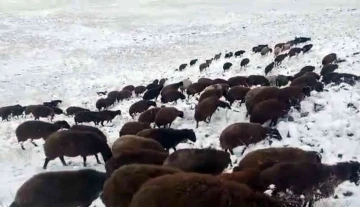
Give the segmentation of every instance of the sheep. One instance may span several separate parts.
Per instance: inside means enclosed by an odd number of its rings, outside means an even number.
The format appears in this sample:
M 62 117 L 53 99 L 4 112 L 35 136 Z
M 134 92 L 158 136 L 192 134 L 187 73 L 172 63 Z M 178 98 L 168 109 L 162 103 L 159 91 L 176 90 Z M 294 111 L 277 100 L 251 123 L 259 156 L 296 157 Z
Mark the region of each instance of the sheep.
M 143 184 L 140 189 L 135 194 L 132 199 L 130 207 L 142 207 L 146 206 L 151 207 L 165 206 L 180 207 L 233 207 L 248 206 L 277 207 L 284 206 L 284 202 L 281 202 L 274 198 L 269 197 L 263 193 L 257 192 L 245 185 L 236 183 L 231 181 L 224 181 L 211 175 L 192 173 L 177 173 L 160 176 L 152 179 Z
M 199 59 L 194 59 L 190 61 L 190 66 L 191 66 L 195 65 L 198 60 Z
M 244 50 L 238 50 L 240 51 L 236 51 L 234 54 L 235 58 L 237 57 L 241 57 L 245 52 Z
M 48 172 L 39 173 L 33 176 L 20 186 L 16 193 L 14 201 L 10 206 L 13 207 L 47 207 L 51 206 L 55 207 L 64 206 L 90 206 L 93 201 L 99 196 L 103 188 L 106 177 L 105 173 L 90 169 L 82 169 L 80 170 L 76 170 Z
M 168 152 L 171 147 L 174 151 L 176 151 L 176 146 L 181 142 L 188 139 L 193 142 L 196 142 L 196 136 L 194 130 L 188 129 L 182 129 L 162 128 L 158 128 L 156 129 L 147 129 L 142 131 L 137 134 L 137 136 L 140 136 L 153 139 L 159 142 Z
M 310 90 L 315 90 L 319 92 L 323 91 L 323 87 L 320 82 L 318 82 L 317 78 L 312 75 L 308 74 L 312 72 L 309 72 L 295 79 L 291 82 L 290 86 L 308 86 L 312 89 Z
M 43 102 L 43 105 L 46 106 L 51 107 L 49 108 L 54 108 L 58 107 L 59 104 L 63 102 L 60 100 L 53 100 L 49 102 Z
M 225 62 L 227 63 L 224 63 L 223 68 L 224 72 L 228 70 L 229 70 L 232 65 L 233 64 L 229 62 Z
M 161 95 L 165 95 L 164 94 L 169 91 L 175 90 L 177 91 L 182 85 L 183 87 L 183 83 L 181 80 L 180 82 L 172 84 L 170 84 L 164 87 L 161 92 Z
M 112 103 L 109 105 L 111 105 L 117 101 L 121 100 L 120 99 L 120 92 L 118 91 L 111 91 L 107 94 L 107 98 L 106 98 L 109 103 Z M 105 104 L 106 106 L 107 104 L 104 100 Z
M 268 87 L 263 86 L 261 87 L 252 88 L 248 93 L 247 93 L 245 97 L 245 101 L 246 101 L 253 98 L 253 97 L 259 93 L 262 89 L 266 88 Z
M 166 128 L 168 124 L 169 129 L 170 128 L 172 123 L 174 122 L 177 117 L 184 118 L 184 112 L 177 109 L 178 108 L 172 107 L 162 107 L 157 113 L 155 117 L 155 125 L 160 128 L 162 126 L 164 126 L 164 128 Z
M 122 91 L 126 91 L 125 90 L 132 92 L 135 90 L 135 86 L 131 85 L 126 85 L 128 86 L 123 87 Z
M 233 56 L 233 52 L 228 52 L 230 53 L 225 54 L 225 58 L 231 58 Z
M 311 40 L 311 38 L 305 37 L 295 37 L 295 41 L 294 39 L 296 45 L 297 44 L 304 43 Z
M 236 171 L 240 171 L 249 168 L 258 168 L 261 164 L 266 162 L 269 160 L 273 162 L 279 163 L 286 162 L 299 162 L 303 161 L 315 163 L 321 163 L 322 158 L 321 154 L 315 151 L 306 151 L 299 148 L 292 147 L 288 147 L 284 148 L 284 147 L 279 148 L 273 147 L 269 147 L 271 148 L 267 148 L 255 150 L 248 153 L 242 158 L 238 164 L 239 165 L 232 170 Z
M 198 128 L 200 120 L 201 121 L 205 121 L 203 122 L 209 123 L 213 114 L 216 110 L 218 107 L 231 109 L 230 105 L 228 103 L 221 101 L 215 96 L 211 96 L 211 97 L 206 98 L 199 103 L 195 108 L 195 112 L 194 117 L 196 121 L 196 128 Z
M 7 120 L 7 122 L 10 115 L 17 116 L 21 115 L 26 109 L 26 107 L 22 107 L 22 106 L 17 104 L 17 105 L 10 106 L 0 107 L 0 115 L 2 118 L 2 120 Z
M 37 148 L 37 144 L 32 141 L 35 139 L 39 139 L 41 138 L 46 139 L 48 136 L 57 131 L 64 128 L 69 129 L 70 125 L 65 121 L 57 121 L 53 123 L 51 123 L 40 121 L 26 121 L 17 126 L 15 133 L 18 141 L 21 145 L 21 149 L 25 150 L 23 144 L 26 140 L 31 139 L 31 143 Z
M 152 89 L 150 89 L 145 92 L 143 96 L 143 100 L 148 101 L 153 99 L 157 100 L 158 97 L 160 93 L 163 88 L 163 85 L 160 85 Z
M 135 87 L 134 91 L 136 95 L 137 96 L 144 93 L 146 91 L 146 87 L 141 85 L 136 87 Z
M 215 78 L 217 79 L 212 80 L 211 84 L 213 85 L 216 84 L 228 84 L 228 83 L 225 79 L 219 78 Z
M 203 63 L 199 65 L 199 68 L 200 72 L 201 72 L 210 66 L 206 63 Z
M 322 65 L 327 65 L 332 63 L 336 61 L 337 59 L 337 54 L 335 53 L 331 53 L 327 55 L 323 58 L 322 63 Z
M 260 90 L 262 91 L 258 91 L 257 94 L 250 98 L 245 101 L 248 114 L 251 115 L 252 111 L 252 110 L 256 105 L 257 104 L 265 100 L 272 98 L 277 98 L 280 92 L 280 89 L 276 87 L 265 87 Z
M 183 93 L 192 83 L 192 81 L 188 79 L 184 79 L 183 81 L 182 79 L 183 85 L 184 86 L 180 86 L 180 91 Z
M 220 144 L 221 148 L 227 152 L 228 150 L 233 156 L 233 149 L 239 146 L 245 146 L 241 154 L 243 154 L 250 144 L 254 144 L 259 142 L 263 140 L 268 140 L 270 143 L 273 138 L 278 140 L 282 140 L 282 137 L 277 129 L 273 128 L 269 128 L 264 127 L 259 124 L 255 123 L 234 123 L 225 128 L 221 133 L 220 138 Z
M 306 44 L 308 45 L 304 45 L 302 49 L 303 53 L 306 53 L 310 51 L 313 46 L 312 44 Z
M 285 101 L 280 101 L 277 99 L 269 99 L 256 104 L 252 111 L 251 115 L 250 120 L 251 123 L 255 123 L 264 124 L 266 121 L 271 120 L 269 127 L 270 126 L 275 126 L 277 123 L 278 118 L 285 116 L 288 112 L 290 108 L 290 103 L 284 102 Z
M 26 115 L 31 113 L 34 116 L 35 120 L 39 120 L 40 117 L 49 117 L 50 115 L 50 121 L 52 121 L 54 117 L 54 110 L 52 108 L 42 105 L 30 105 L 26 107 L 25 112 Z
M 237 100 L 241 100 L 240 101 L 239 105 L 241 106 L 241 104 L 245 102 L 245 98 L 246 94 L 250 91 L 250 88 L 239 86 L 235 86 L 231 88 L 230 89 L 225 97 L 227 101 L 228 101 L 230 106 Z
M 133 149 L 135 150 L 140 149 L 147 149 L 161 152 L 165 152 L 164 148 L 160 143 L 155 140 L 142 137 L 134 135 L 124 135 L 117 139 L 112 145 L 111 151 L 112 151 L 114 157 L 117 157 L 119 153 L 121 153 L 123 149 Z
M 265 70 L 264 71 L 266 76 L 270 71 L 271 73 L 271 71 L 274 67 L 275 63 L 273 62 L 271 63 L 265 67 Z
M 267 44 L 265 45 L 259 45 L 255 47 L 252 48 L 252 50 L 254 53 L 258 53 L 261 52 L 262 49 L 266 47 L 269 47 Z
M 107 138 L 105 134 L 99 129 L 96 127 L 89 126 L 85 125 L 74 125 L 70 127 L 70 130 L 87 131 L 94 133 L 100 137 L 103 141 L 107 142 Z
M 98 125 L 99 121 L 98 114 L 97 112 L 89 111 L 80 111 L 76 113 L 75 112 L 74 120 L 75 124 L 91 122 L 94 122 L 95 125 Z
M 245 58 L 241 60 L 240 66 L 241 68 L 247 66 L 248 65 L 250 61 L 249 58 Z
M 159 81 L 160 80 L 156 79 L 154 81 L 146 86 L 146 89 L 149 90 L 157 87 L 158 85 L 159 87 Z
M 278 87 L 286 86 L 289 82 L 290 81 L 294 80 L 293 79 L 293 77 L 292 76 L 278 75 L 277 77 L 276 75 L 275 81 L 275 85 Z
M 85 168 L 87 166 L 86 161 L 86 157 L 90 155 L 94 155 L 99 165 L 101 163 L 98 158 L 97 153 L 101 153 L 101 154 L 105 163 L 112 155 L 111 151 L 107 143 L 100 137 L 96 134 L 92 132 L 88 131 L 65 130 L 61 131 L 58 131 L 50 135 L 46 140 L 44 146 L 44 152 L 46 157 L 44 162 L 43 169 L 47 168 L 48 163 L 56 158 L 59 158 L 64 166 L 67 166 L 63 156 L 73 157 L 80 156 L 83 158 L 83 164 Z
M 285 199 L 297 198 L 301 195 L 304 195 L 304 206 L 314 206 L 314 201 L 323 198 L 327 198 L 334 194 L 334 191 L 336 187 L 345 181 L 350 181 L 358 186 L 360 184 L 359 180 L 360 168 L 360 163 L 351 161 L 349 162 L 341 162 L 334 165 L 327 165 L 308 162 L 298 162 L 278 163 L 271 167 L 264 170 L 260 173 L 258 181 L 261 186 L 261 190 L 267 189 L 269 185 L 274 184 L 276 187 L 276 191 L 272 194 L 285 193 Z M 292 193 L 287 193 L 289 189 Z
M 206 84 L 211 85 L 213 80 L 208 78 L 199 78 L 197 82 L 199 83 L 203 83 Z
M 177 104 L 177 100 L 179 99 L 183 100 L 186 99 L 185 95 L 184 95 L 179 91 L 175 90 L 171 90 L 166 92 L 161 96 L 161 103 L 175 102 L 173 103 Z
M 338 65 L 336 64 L 327 64 L 329 65 L 324 65 L 321 70 L 320 75 L 323 76 L 329 73 L 331 73 L 335 71 L 337 68 L 338 70 Z
M 105 98 L 99 98 L 101 99 L 97 100 L 96 104 L 96 108 L 100 111 L 103 109 L 107 109 L 111 104 L 112 106 L 112 103 L 109 99 Z
M 169 157 L 164 161 L 163 165 L 165 166 L 177 168 L 185 172 L 194 172 L 199 173 L 216 175 L 222 173 L 226 167 L 227 168 L 230 163 L 231 166 L 231 162 L 230 155 L 226 152 L 217 150 L 215 149 L 208 148 L 204 149 L 181 149 L 169 155 Z
M 331 72 L 333 73 L 329 73 L 323 76 L 322 81 L 323 82 L 326 84 L 334 83 L 338 85 L 341 83 L 346 83 L 350 85 L 355 85 L 357 81 L 359 81 L 360 80 L 359 76 L 358 76 L 351 74 L 345 73 L 341 73 Z
M 210 85 L 212 84 L 207 83 L 203 83 L 198 82 L 191 84 L 186 91 L 189 100 L 190 96 L 194 96 L 196 94 L 200 94 L 204 89 Z
M 18 105 L 15 105 L 11 107 L 10 108 L 11 114 L 13 117 L 17 117 L 23 115 L 25 110 L 26 110 L 26 106 L 22 106 L 17 104 Z
M 291 48 L 288 53 L 289 58 L 290 58 L 301 53 L 302 52 L 302 48 L 296 47 L 292 48 Z
M 129 164 L 121 167 L 112 173 L 111 177 L 107 180 L 104 184 L 103 192 L 100 197 L 103 202 L 107 207 L 114 206 L 129 207 L 133 196 L 140 188 L 142 184 L 143 184 L 147 181 L 160 176 L 170 174 L 180 173 L 181 171 L 177 169 L 164 166 L 151 165 L 147 164 Z
M 269 53 L 271 50 L 269 47 L 263 47 L 260 52 L 261 55 L 263 56 Z
M 119 132 L 119 135 L 120 137 L 126 135 L 135 135 L 139 132 L 145 129 L 149 129 L 151 128 L 150 123 L 143 122 L 139 122 L 133 121 L 132 122 L 128 122 L 123 125 Z
M 213 89 L 205 90 L 200 96 L 200 98 L 198 100 L 199 103 L 206 98 L 213 96 L 219 97 L 217 98 L 219 99 L 224 95 L 226 97 L 227 92 L 221 88 L 215 88 Z
M 247 82 L 248 86 L 256 86 L 254 85 L 269 86 L 270 84 L 270 83 L 267 78 L 261 75 L 251 75 L 247 77 Z
M 85 108 L 75 106 L 71 106 L 67 108 L 66 111 L 66 115 L 68 115 L 68 116 L 76 114 L 77 112 L 84 111 L 90 112 L 90 110 Z
M 244 76 L 236 76 L 229 78 L 227 81 L 230 87 L 239 86 L 247 86 L 247 84 L 246 77 Z
M 282 62 L 288 55 L 289 54 L 281 54 L 277 56 L 274 61 L 275 65 L 275 66 L 279 66 Z
M 305 66 L 297 73 L 293 76 L 293 79 L 295 79 L 302 76 L 303 75 L 308 72 L 312 72 L 316 69 L 314 68 L 316 67 L 308 65 L 306 66 Z
M 119 100 L 130 99 L 132 96 L 132 91 L 124 89 L 118 92 L 120 93 L 119 96 Z M 134 89 L 135 91 L 135 88 Z
M 275 48 L 279 47 L 277 48 L 282 48 L 285 44 L 286 43 L 278 43 L 273 47 Z
M 158 151 L 147 149 L 129 149 L 131 148 L 125 149 L 123 148 L 119 150 L 121 151 L 114 151 L 115 156 L 112 157 L 106 162 L 105 167 L 107 175 L 109 176 L 116 170 L 123 166 L 131 164 L 143 164 L 162 165 L 166 158 L 168 157 L 169 153 L 165 151 Z
M 129 113 L 132 118 L 134 118 L 134 115 L 137 113 L 141 113 L 145 111 L 150 107 L 152 106 L 156 107 L 157 106 L 155 102 L 153 101 L 143 100 L 139 100 L 141 101 L 138 101 L 131 105 L 129 109 Z
M 59 108 L 55 107 L 56 108 L 51 108 L 54 110 L 54 114 L 58 115 L 63 114 L 63 110 Z
M 291 43 L 287 43 L 283 45 L 282 50 L 283 51 L 289 50 L 291 48 L 292 44 Z
M 219 60 L 221 58 L 221 54 L 223 53 L 218 53 L 220 54 L 216 54 L 214 57 L 214 60 Z
M 113 111 L 107 110 L 103 110 L 105 111 L 101 111 L 96 113 L 97 121 L 98 123 L 99 121 L 101 125 L 104 126 L 104 121 L 107 121 L 107 123 L 112 122 L 112 121 L 117 115 L 121 115 L 121 111 L 119 110 Z M 96 125 L 96 122 L 95 123 Z
M 161 108 L 159 107 L 156 107 L 149 109 L 140 114 L 139 118 L 138 119 L 139 122 L 145 122 L 150 124 L 151 123 L 155 122 L 155 118 L 157 113 Z
M 212 57 L 211 59 L 204 61 L 209 65 L 212 63 L 213 59 Z
M 186 63 L 182 64 L 181 64 L 178 69 L 175 70 L 181 71 L 185 69 L 186 68 L 188 64 Z
M 282 47 L 275 47 L 274 50 L 274 57 L 276 57 L 281 53 L 282 49 Z

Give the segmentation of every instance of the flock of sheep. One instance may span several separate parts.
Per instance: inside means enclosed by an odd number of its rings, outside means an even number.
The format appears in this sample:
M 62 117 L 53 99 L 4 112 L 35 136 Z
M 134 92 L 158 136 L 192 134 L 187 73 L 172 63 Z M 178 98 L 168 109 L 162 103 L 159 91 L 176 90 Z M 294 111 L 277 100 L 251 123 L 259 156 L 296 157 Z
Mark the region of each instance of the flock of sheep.
M 162 206 L 183 207 L 187 206 L 202 207 L 227 207 L 252 206 L 265 207 L 296 206 L 313 206 L 315 200 L 332 196 L 336 187 L 344 181 L 349 181 L 358 185 L 360 181 L 360 163 L 351 161 L 328 165 L 321 163 L 321 153 L 291 147 L 281 148 L 272 147 L 248 152 L 233 169 L 232 174 L 223 172 L 229 165 L 233 167 L 230 157 L 235 147 L 244 146 L 244 152 L 250 145 L 266 140 L 271 143 L 273 138 L 281 141 L 282 137 L 276 127 L 278 120 L 286 118 L 290 109 L 300 110 L 300 102 L 313 91 L 322 92 L 325 85 L 346 83 L 353 86 L 359 79 L 357 75 L 334 72 L 341 61 L 334 52 L 325 56 L 322 61 L 323 67 L 320 74 L 314 72 L 315 66 L 305 66 L 297 73 L 290 76 L 280 75 L 272 77 L 259 75 L 241 76 L 232 77 L 227 80 L 202 78 L 193 83 L 188 79 L 166 85 L 167 79 L 155 80 L 145 86 L 126 85 L 121 91 L 97 92 L 107 97 L 96 100 L 96 111 L 76 106 L 69 107 L 64 111 L 58 107 L 63 101 L 55 100 L 41 104 L 28 106 L 14 105 L 0 108 L 0 115 L 5 122 L 11 117 L 31 115 L 36 119 L 21 123 L 16 129 L 15 134 L 24 151 L 23 141 L 31 140 L 32 145 L 37 146 L 32 140 L 43 138 L 45 158 L 43 168 L 46 169 L 49 162 L 57 158 L 66 166 L 65 157 L 82 156 L 83 165 L 87 167 L 87 156 L 94 156 L 100 165 L 99 152 L 105 163 L 105 173 L 89 169 L 70 171 L 46 172 L 33 176 L 20 187 L 10 207 L 20 207 L 77 206 L 88 207 L 99 195 L 106 207 L 158 207 Z M 236 101 L 241 106 L 244 102 L 250 122 L 234 123 L 226 127 L 221 133 L 219 140 L 222 150 L 208 148 L 202 149 L 176 149 L 177 144 L 188 141 L 197 142 L 197 137 L 193 129 L 175 129 L 170 127 L 177 118 L 184 118 L 184 112 L 173 106 L 157 105 L 159 95 L 161 104 L 175 103 L 180 100 L 187 101 L 198 93 L 197 104 L 192 108 L 197 129 L 202 122 L 210 123 L 213 113 L 222 113 L 222 109 L 230 109 Z M 311 52 L 312 43 L 301 47 L 295 47 L 312 39 L 304 37 L 300 37 L 285 43 L 279 43 L 272 49 L 267 45 L 258 45 L 251 51 L 263 55 L 274 52 L 274 61 L 265 67 L 265 75 L 280 64 L 287 57 L 292 57 L 301 53 Z M 131 99 L 134 95 L 138 96 L 142 94 L 142 99 L 131 105 L 128 113 L 134 120 L 139 113 L 138 120 L 125 123 L 120 130 L 118 139 L 110 147 L 105 134 L 96 125 L 111 121 L 117 116 L 123 113 L 119 110 L 114 111 L 108 109 L 118 102 Z M 38 119 L 47 117 L 52 121 L 56 113 L 74 117 L 75 125 L 71 126 L 65 121 L 45 122 Z M 200 71 L 206 70 L 213 61 L 218 61 L 222 54 L 220 53 L 198 65 Z M 230 70 L 233 64 L 227 61 L 223 66 L 224 71 Z M 241 62 L 241 67 L 246 67 L 250 60 L 245 57 Z M 240 57 L 246 52 L 242 50 L 234 52 L 235 58 Z M 187 69 L 187 64 L 181 64 L 177 70 L 181 71 Z M 199 60 L 195 59 L 190 61 L 190 67 L 194 67 Z M 232 58 L 233 52 L 225 53 L 224 59 Z M 82 123 L 94 123 L 96 126 L 80 125 Z M 270 120 L 269 128 L 262 126 Z M 302 200 L 298 195 L 305 195 Z M 170 154 L 169 149 L 175 150 Z

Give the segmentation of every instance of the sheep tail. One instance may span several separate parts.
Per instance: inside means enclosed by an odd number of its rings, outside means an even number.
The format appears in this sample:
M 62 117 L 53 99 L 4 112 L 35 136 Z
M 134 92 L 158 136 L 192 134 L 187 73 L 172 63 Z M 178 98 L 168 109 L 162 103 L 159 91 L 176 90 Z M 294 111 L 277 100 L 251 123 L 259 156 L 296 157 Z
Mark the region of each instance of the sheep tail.
M 15 201 L 11 203 L 9 207 L 20 207 Z

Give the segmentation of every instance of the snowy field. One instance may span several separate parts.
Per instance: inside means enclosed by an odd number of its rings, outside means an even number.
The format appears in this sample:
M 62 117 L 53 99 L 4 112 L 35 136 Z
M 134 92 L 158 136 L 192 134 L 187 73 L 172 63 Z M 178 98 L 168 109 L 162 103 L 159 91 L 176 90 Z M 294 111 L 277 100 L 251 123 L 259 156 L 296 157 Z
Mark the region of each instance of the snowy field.
M 314 45 L 311 53 L 284 60 L 281 68 L 274 69 L 271 75 L 280 74 L 294 74 L 307 64 L 317 66 L 316 72 L 320 72 L 320 67 L 323 56 L 333 51 L 348 61 L 340 64 L 339 71 L 360 75 L 360 56 L 351 55 L 360 51 L 360 2 L 355 0 L 226 0 L 7 0 L 0 0 L 0 106 L 17 104 L 26 105 L 40 103 L 54 99 L 63 99 L 62 110 L 72 105 L 95 109 L 95 103 L 98 98 L 97 91 L 119 90 L 127 84 L 144 85 L 156 78 L 169 78 L 169 84 L 189 77 L 194 82 L 200 77 L 219 78 L 228 78 L 235 75 L 263 74 L 264 67 L 272 61 L 272 55 L 264 57 L 251 53 L 251 47 L 260 44 L 268 44 L 272 46 L 279 42 L 285 42 L 297 36 L 310 36 Z M 347 104 L 352 103 L 360 109 L 360 84 L 353 87 L 346 85 L 330 88 L 321 93 L 316 93 L 302 102 L 302 112 L 310 112 L 309 116 L 301 118 L 299 112 L 290 112 L 295 119 L 293 122 L 279 122 L 278 127 L 284 139 L 280 142 L 275 140 L 272 146 L 294 146 L 309 150 L 323 151 L 323 162 L 331 164 L 336 162 L 360 159 L 360 115 L 358 109 L 348 108 Z M 35 174 L 43 172 L 42 166 L 45 158 L 42 147 L 43 140 L 35 140 L 41 145 L 34 147 L 29 141 L 25 145 L 26 151 L 21 150 L 15 136 L 15 128 L 26 119 L 13 119 L 8 122 L 0 122 L 0 206 L 7 206 L 12 202 L 17 189 L 23 182 Z M 214 114 L 210 124 L 201 123 L 199 128 L 195 129 L 198 139 L 195 145 L 180 144 L 178 148 L 191 147 L 219 147 L 219 135 L 226 126 L 236 122 L 249 121 L 245 117 L 245 107 L 237 107 L 235 103 L 233 109 L 228 111 L 221 109 Z M 207 71 L 201 74 L 198 69 L 198 64 L 181 72 L 174 71 L 181 63 L 187 63 L 192 59 L 197 58 L 202 62 L 220 52 L 241 50 L 246 50 L 245 57 L 251 58 L 248 68 L 240 70 L 240 59 L 229 59 L 234 65 L 231 70 L 223 75 L 222 67 L 224 59 L 214 62 Z M 360 206 L 360 188 L 346 181 L 336 189 L 339 199 L 330 198 L 326 200 L 329 206 L 339 206 L 346 202 L 352 207 Z M 118 137 L 118 132 L 124 123 L 131 120 L 128 111 L 130 105 L 141 98 L 134 98 L 116 105 L 113 109 L 122 111 L 122 115 L 100 129 L 106 133 L 111 144 Z M 184 111 L 185 118 L 176 120 L 172 126 L 176 128 L 195 128 L 194 113 L 186 103 L 179 101 L 176 107 Z M 58 159 L 49 163 L 47 171 L 77 169 L 82 168 L 82 158 L 65 158 L 70 165 L 64 168 Z M 89 167 L 104 171 L 104 165 L 97 165 L 93 155 L 87 159 Z M 326 106 L 321 112 L 313 113 L 314 102 Z M 55 116 L 55 120 L 65 120 L 74 125 L 73 117 Z M 253 146 L 245 153 L 255 149 L 268 147 L 268 144 L 260 143 Z M 343 193 L 349 191 L 355 194 L 350 197 L 344 197 Z M 96 200 L 92 206 L 103 206 L 100 200 Z M 232 157 L 234 162 L 240 159 L 240 155 Z M 242 152 L 240 146 L 235 152 Z M 288 132 L 292 137 L 287 138 Z M 196 103 L 194 97 L 191 102 Z

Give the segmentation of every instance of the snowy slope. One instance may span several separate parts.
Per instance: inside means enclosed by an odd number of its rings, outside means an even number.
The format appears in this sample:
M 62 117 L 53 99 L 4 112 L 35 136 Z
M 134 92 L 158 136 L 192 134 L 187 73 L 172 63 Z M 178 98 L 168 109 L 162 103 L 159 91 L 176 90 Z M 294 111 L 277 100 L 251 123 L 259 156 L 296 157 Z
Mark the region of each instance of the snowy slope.
M 306 65 L 314 65 L 319 73 L 322 56 L 334 51 L 348 61 L 340 64 L 339 71 L 360 75 L 360 56 L 351 56 L 355 52 L 359 52 L 360 2 L 353 0 L 304 0 L 300 1 L 284 0 L 191 0 L 134 0 L 125 2 L 118 0 L 36 1 L 14 0 L 0 3 L 0 102 L 0 106 L 18 103 L 24 105 L 39 103 L 53 99 L 61 99 L 65 101 L 60 108 L 77 105 L 95 109 L 95 103 L 98 98 L 97 91 L 120 89 L 124 86 L 130 84 L 138 85 L 145 84 L 156 78 L 169 78 L 169 83 L 189 78 L 195 82 L 199 77 L 226 78 L 236 75 L 263 74 L 264 67 L 272 61 L 272 56 L 263 57 L 250 53 L 251 48 L 258 44 L 274 44 L 292 39 L 296 36 L 310 36 L 314 45 L 312 52 L 283 62 L 282 67 L 273 70 L 272 74 L 293 74 Z M 305 149 L 323 150 L 323 162 L 328 163 L 351 160 L 357 160 L 360 153 L 360 119 L 358 111 L 347 107 L 348 102 L 359 108 L 360 86 L 344 86 L 329 88 L 327 92 L 313 94 L 302 103 L 302 112 L 310 112 L 309 116 L 301 117 L 297 111 L 290 114 L 295 118 L 295 122 L 279 122 L 278 127 L 285 140 L 273 142 L 273 146 L 293 146 Z M 42 147 L 35 147 L 29 143 L 25 143 L 26 151 L 21 150 L 14 133 L 16 127 L 26 119 L 14 120 L 7 122 L 0 122 L 0 173 L 0 204 L 6 206 L 11 202 L 18 187 L 31 176 L 42 171 L 44 156 Z M 178 148 L 219 146 L 218 139 L 220 133 L 227 126 L 235 122 L 247 121 L 244 107 L 236 107 L 228 111 L 222 109 L 214 114 L 210 124 L 201 123 L 199 128 L 195 130 L 199 140 L 194 145 L 182 144 Z M 229 59 L 235 65 L 223 76 L 222 67 L 224 59 L 212 64 L 205 73 L 200 74 L 197 66 L 178 73 L 173 70 L 181 64 L 198 57 L 201 62 L 219 52 L 233 51 L 243 49 L 247 51 L 244 57 L 250 58 L 249 68 L 239 70 L 240 59 Z M 129 106 L 141 98 L 134 98 L 117 104 L 113 109 L 120 109 L 124 114 L 100 129 L 108 135 L 111 144 L 115 140 L 122 125 L 131 119 L 128 113 Z M 350 206 L 359 206 L 360 188 L 345 182 L 337 190 L 338 199 L 326 199 L 330 204 L 340 204 L 348 201 Z M 174 121 L 173 128 L 194 128 L 193 111 L 188 104 L 180 102 L 175 106 L 185 112 L 185 118 Z M 65 158 L 67 162 L 71 162 L 70 166 L 64 168 L 57 159 L 49 163 L 48 170 L 82 169 L 82 158 Z M 105 166 L 96 164 L 95 159 L 91 156 L 88 162 L 90 167 L 103 171 Z M 313 103 L 325 105 L 324 109 L 317 113 L 313 112 Z M 56 120 L 66 120 L 73 125 L 73 119 L 65 116 L 57 116 Z M 246 152 L 268 146 L 267 144 L 259 143 Z M 350 191 L 355 194 L 351 197 L 343 197 L 342 192 Z M 98 199 L 93 205 L 104 206 Z M 234 162 L 242 158 L 234 155 Z M 195 99 L 191 99 L 190 103 L 196 103 Z M 240 147 L 234 152 L 242 152 Z M 40 146 L 44 142 L 38 139 Z M 343 154 L 341 159 L 337 154 Z M 288 131 L 291 137 L 287 138 Z

